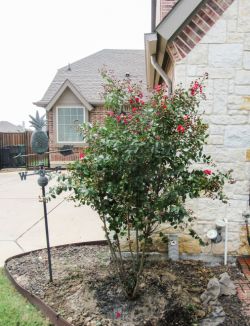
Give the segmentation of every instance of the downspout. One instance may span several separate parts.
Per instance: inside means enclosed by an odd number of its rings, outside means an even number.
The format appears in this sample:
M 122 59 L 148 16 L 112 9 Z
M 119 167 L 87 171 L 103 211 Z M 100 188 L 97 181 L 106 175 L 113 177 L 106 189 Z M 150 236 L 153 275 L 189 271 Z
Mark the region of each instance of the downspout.
M 151 58 L 151 63 L 154 68 L 159 74 L 162 78 L 165 84 L 167 85 L 168 89 L 168 95 L 171 95 L 172 93 L 172 83 L 171 79 L 170 79 L 162 68 L 158 63 L 155 55 L 151 55 L 150 60 Z
M 151 0 L 151 32 L 153 33 L 155 31 L 156 23 L 156 0 Z

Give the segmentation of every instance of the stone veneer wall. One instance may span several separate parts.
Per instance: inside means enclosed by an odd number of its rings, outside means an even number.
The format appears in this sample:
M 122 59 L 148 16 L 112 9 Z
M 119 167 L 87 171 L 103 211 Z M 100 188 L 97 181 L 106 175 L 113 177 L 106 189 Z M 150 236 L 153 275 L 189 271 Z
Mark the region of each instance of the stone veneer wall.
M 217 218 L 229 218 L 229 253 L 234 254 L 250 254 L 250 247 L 247 243 L 246 230 L 242 213 L 247 209 L 250 187 L 250 64 L 250 0 L 236 0 L 229 8 L 194 49 L 188 55 L 185 59 L 177 63 L 175 67 L 175 84 L 181 83 L 186 87 L 190 86 L 190 82 L 202 76 L 207 71 L 209 75 L 206 91 L 207 100 L 202 103 L 201 110 L 204 114 L 204 119 L 209 125 L 209 139 L 204 151 L 210 154 L 221 170 L 234 169 L 233 176 L 237 180 L 235 184 L 225 186 L 225 190 L 229 200 L 227 205 L 205 198 L 191 201 L 189 205 L 194 211 L 198 218 L 195 229 L 204 237 L 208 229 L 213 228 Z M 190 244 L 187 236 L 182 242 L 181 252 L 198 253 L 202 252 L 219 254 L 223 253 L 224 242 L 207 247 L 201 248 L 193 240 Z

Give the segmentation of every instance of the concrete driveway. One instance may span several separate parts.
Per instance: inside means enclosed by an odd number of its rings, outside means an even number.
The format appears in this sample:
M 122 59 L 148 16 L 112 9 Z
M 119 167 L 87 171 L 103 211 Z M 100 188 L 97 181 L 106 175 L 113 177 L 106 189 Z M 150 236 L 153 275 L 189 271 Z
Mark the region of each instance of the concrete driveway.
M 8 172 L 4 173 L 0 173 L 0 266 L 3 266 L 5 259 L 16 254 L 46 247 L 45 229 L 43 213 L 43 206 L 39 199 L 39 195 L 41 195 L 41 189 L 37 183 L 38 176 L 30 176 L 25 181 L 21 181 L 18 172 Z M 98 240 L 104 240 L 104 233 L 97 213 L 87 206 L 75 207 L 74 203 L 67 201 L 64 194 L 47 204 L 50 241 L 52 246 L 75 242 Z

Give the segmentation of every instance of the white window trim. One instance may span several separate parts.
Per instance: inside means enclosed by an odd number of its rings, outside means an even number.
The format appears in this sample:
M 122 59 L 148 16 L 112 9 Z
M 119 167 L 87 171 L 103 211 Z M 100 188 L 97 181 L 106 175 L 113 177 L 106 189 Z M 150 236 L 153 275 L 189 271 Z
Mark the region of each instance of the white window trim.
M 74 108 L 79 109 L 79 108 L 83 110 L 83 123 L 87 122 L 86 121 L 87 114 L 86 113 L 86 108 L 83 106 L 76 105 L 72 104 L 73 105 L 60 105 L 56 107 L 56 139 L 58 144 L 83 144 L 84 142 L 84 140 L 80 141 L 59 141 L 58 136 L 58 125 L 59 127 L 58 120 L 58 112 L 60 109 L 61 108 Z

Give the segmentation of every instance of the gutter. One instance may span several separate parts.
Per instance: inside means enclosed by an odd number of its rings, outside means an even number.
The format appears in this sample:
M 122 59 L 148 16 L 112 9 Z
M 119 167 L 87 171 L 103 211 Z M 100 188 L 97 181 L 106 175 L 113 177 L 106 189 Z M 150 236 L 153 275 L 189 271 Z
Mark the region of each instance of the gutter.
M 162 68 L 158 63 L 156 59 L 156 55 L 154 54 L 150 56 L 151 63 L 152 65 L 162 78 L 165 84 L 167 85 L 168 89 L 168 95 L 171 95 L 172 93 L 172 83 L 171 79 L 170 79 Z

